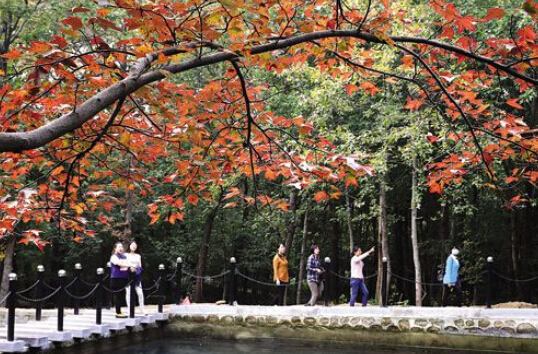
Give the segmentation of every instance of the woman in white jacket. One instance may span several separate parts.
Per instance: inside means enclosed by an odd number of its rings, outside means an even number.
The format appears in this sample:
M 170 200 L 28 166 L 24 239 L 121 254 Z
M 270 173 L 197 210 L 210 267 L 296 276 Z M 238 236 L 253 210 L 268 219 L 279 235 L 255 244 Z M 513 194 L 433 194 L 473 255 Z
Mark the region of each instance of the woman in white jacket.
M 138 301 L 140 306 L 141 314 L 146 315 L 144 304 L 144 296 L 141 281 L 142 268 L 141 255 L 136 252 L 138 247 L 136 242 L 132 241 L 129 245 L 129 251 L 125 255 L 127 259 L 135 268 L 135 289 L 138 296 Z M 130 308 L 130 287 L 126 287 L 126 299 L 127 307 Z

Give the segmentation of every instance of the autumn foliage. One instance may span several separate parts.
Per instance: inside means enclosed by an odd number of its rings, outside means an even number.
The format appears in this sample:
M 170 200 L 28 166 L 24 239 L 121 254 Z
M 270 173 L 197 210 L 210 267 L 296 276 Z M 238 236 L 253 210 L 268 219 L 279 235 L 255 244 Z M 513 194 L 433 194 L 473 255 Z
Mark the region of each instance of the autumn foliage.
M 5 234 L 21 224 L 22 242 L 39 244 L 39 223 L 56 222 L 59 229 L 91 237 L 92 223 L 110 223 L 110 209 L 125 202 L 110 194 L 111 189 L 153 197 L 154 202 L 147 207 L 152 223 L 163 220 L 173 224 L 183 219 L 185 205 L 213 200 L 222 188 L 224 207 L 234 207 L 240 203 L 268 205 L 287 210 L 287 202 L 273 196 L 257 193 L 256 185 L 261 179 L 281 183 L 300 189 L 320 183 L 321 187 L 312 196 L 318 202 L 341 196 L 340 186 L 357 185 L 361 175 L 373 176 L 373 171 L 360 156 L 343 154 L 304 117 L 278 115 L 268 110 L 265 101 L 271 93 L 270 83 L 251 79 L 254 69 L 275 76 L 293 67 L 312 66 L 344 84 L 348 95 L 361 93 L 375 98 L 388 85 L 409 87 L 409 94 L 402 107 L 411 112 L 435 108 L 452 130 L 441 136 L 433 129 L 425 138 L 433 145 L 449 140 L 461 147 L 457 152 L 447 154 L 427 165 L 430 192 L 441 193 L 446 186 L 460 181 L 470 173 L 484 173 L 490 186 L 502 193 L 505 186 L 518 181 L 536 183 L 538 172 L 535 166 L 538 142 L 525 115 L 525 104 L 520 98 L 538 82 L 535 65 L 538 55 L 536 32 L 537 3 L 527 0 L 519 11 L 526 19 L 525 26 L 502 33 L 484 34 L 484 28 L 509 16 L 505 10 L 492 7 L 481 18 L 463 14 L 450 2 L 430 1 L 436 20 L 429 26 L 417 26 L 413 18 L 389 0 L 365 2 L 313 0 L 271 0 L 165 1 L 108 0 L 96 2 L 96 8 L 75 7 L 61 23 L 61 31 L 46 42 L 25 43 L 2 56 L 10 61 L 0 89 L 1 150 L 0 233 Z M 384 51 L 394 53 L 396 59 L 389 68 L 376 63 Z M 246 176 L 254 186 L 246 196 L 234 181 Z M 487 91 L 508 81 L 511 89 L 494 96 Z M 504 179 L 499 176 L 509 162 L 511 175 Z

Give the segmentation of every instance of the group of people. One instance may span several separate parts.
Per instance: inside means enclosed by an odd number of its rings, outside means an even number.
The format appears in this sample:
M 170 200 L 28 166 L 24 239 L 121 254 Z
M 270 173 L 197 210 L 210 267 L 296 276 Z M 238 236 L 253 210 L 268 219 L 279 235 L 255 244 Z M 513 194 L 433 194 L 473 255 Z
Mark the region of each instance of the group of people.
M 350 263 L 350 287 L 351 291 L 350 306 L 354 306 L 360 291 L 362 295 L 362 307 L 367 306 L 369 292 L 365 283 L 363 270 L 364 266 L 364 259 L 373 254 L 375 248 L 373 247 L 365 253 L 360 247 L 354 246 Z M 462 294 L 461 285 L 459 279 L 459 272 L 460 264 L 458 259 L 459 251 L 457 248 L 453 248 L 445 263 L 442 280 L 443 284 L 442 307 L 448 306 L 449 294 L 455 292 L 457 297 L 457 305 L 461 307 L 462 301 Z M 311 297 L 305 306 L 314 306 L 324 290 L 324 282 L 323 282 L 325 270 L 322 266 L 319 254 L 320 250 L 319 246 L 314 244 L 310 248 L 311 253 L 307 260 L 306 268 L 307 274 L 307 282 L 311 293 Z M 288 269 L 288 261 L 285 254 L 287 248 L 281 243 L 276 254 L 273 259 L 273 279 L 277 285 L 278 293 L 276 304 L 282 306 L 284 302 L 285 291 L 290 281 Z
M 125 288 L 125 301 L 129 309 L 131 297 L 129 283 L 130 272 L 134 273 L 135 287 L 141 312 L 145 316 L 144 298 L 141 280 L 142 268 L 141 254 L 137 253 L 138 246 L 133 240 L 129 245 L 128 253 L 124 252 L 124 248 L 121 242 L 115 242 L 110 260 L 111 266 L 110 282 L 111 288 L 114 292 L 116 317 L 123 318 L 128 317 L 121 312 L 121 295 Z M 354 306 L 360 290 L 362 294 L 362 307 L 367 306 L 369 292 L 365 283 L 363 270 L 364 266 L 363 260 L 374 253 L 374 247 L 363 253 L 360 247 L 354 246 L 350 263 L 350 285 L 351 291 L 350 306 Z M 306 279 L 312 296 L 304 306 L 314 306 L 324 290 L 324 275 L 325 271 L 320 260 L 320 247 L 314 243 L 311 247 L 306 266 L 307 275 Z M 459 277 L 460 263 L 458 259 L 459 252 L 458 248 L 453 248 L 444 265 L 442 306 L 447 306 L 450 293 L 455 292 L 457 296 L 457 304 L 461 307 L 462 299 L 462 292 Z M 276 254 L 273 259 L 273 277 L 278 290 L 276 305 L 284 305 L 285 292 L 290 280 L 288 269 L 288 261 L 285 253 L 287 248 L 281 243 Z
M 364 264 L 363 260 L 374 252 L 374 246 L 368 251 L 363 253 L 360 247 L 355 245 L 350 263 L 351 276 L 350 281 L 351 293 L 350 306 L 354 306 L 360 289 L 362 296 L 362 307 L 367 305 L 369 293 L 364 280 L 363 270 Z M 324 290 L 324 276 L 325 270 L 322 266 L 319 254 L 320 250 L 319 246 L 314 244 L 310 248 L 311 253 L 307 260 L 306 268 L 307 274 L 307 283 L 311 293 L 311 297 L 305 306 L 314 306 Z M 273 259 L 273 279 L 277 285 L 278 293 L 276 304 L 281 306 L 284 305 L 284 297 L 286 288 L 290 280 L 288 269 L 288 261 L 285 254 L 287 248 L 281 243 L 276 254 Z
M 125 298 L 127 306 L 129 309 L 131 296 L 129 282 L 130 272 L 134 272 L 135 289 L 138 297 L 141 313 L 145 316 L 144 298 L 141 280 L 142 270 L 143 270 L 141 256 L 137 251 L 138 247 L 135 241 L 129 243 L 129 249 L 127 253 L 124 252 L 124 248 L 122 242 L 115 242 L 110 259 L 111 266 L 110 281 L 111 288 L 114 292 L 114 298 L 116 314 L 116 318 L 124 318 L 128 316 L 121 312 L 121 296 L 125 288 Z

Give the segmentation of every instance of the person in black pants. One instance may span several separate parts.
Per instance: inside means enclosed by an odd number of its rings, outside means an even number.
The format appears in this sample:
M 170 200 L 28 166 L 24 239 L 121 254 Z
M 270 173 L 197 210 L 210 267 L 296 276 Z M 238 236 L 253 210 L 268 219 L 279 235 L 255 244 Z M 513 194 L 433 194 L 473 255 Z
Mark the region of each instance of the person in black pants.
M 129 269 L 132 265 L 128 262 L 124 253 L 123 244 L 120 242 L 116 242 L 113 248 L 112 254 L 110 258 L 111 268 L 110 284 L 111 288 L 114 292 L 116 316 L 118 318 L 126 318 L 127 316 L 121 312 L 121 300 L 124 296 L 124 288 L 127 286 L 129 278 Z

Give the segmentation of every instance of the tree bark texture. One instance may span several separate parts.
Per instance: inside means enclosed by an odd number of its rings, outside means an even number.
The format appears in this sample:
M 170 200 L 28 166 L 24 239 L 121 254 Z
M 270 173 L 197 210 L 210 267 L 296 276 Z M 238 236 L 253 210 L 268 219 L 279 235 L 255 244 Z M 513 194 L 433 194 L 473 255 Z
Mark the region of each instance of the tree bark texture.
M 222 198 L 222 193 L 216 205 L 212 207 L 206 216 L 202 235 L 202 239 L 200 244 L 200 248 L 198 257 L 197 270 L 196 274 L 197 276 L 195 288 L 195 297 L 194 295 L 195 302 L 203 302 L 203 282 L 206 270 L 211 235 L 215 218 L 216 218 L 218 211 L 220 207 L 220 202 Z
M 355 241 L 354 239 L 352 223 L 352 216 L 353 212 L 352 211 L 352 207 L 349 196 L 349 191 L 346 191 L 345 198 L 346 196 L 346 204 L 347 222 L 349 237 L 349 250 L 350 254 L 352 253 Z
M 391 266 L 389 252 L 388 231 L 387 208 L 387 202 L 386 191 L 388 178 L 386 173 L 382 178 L 379 190 L 379 202 L 378 233 L 378 243 L 380 250 L 378 260 L 378 273 L 376 291 L 376 298 L 378 299 L 378 303 L 381 304 L 382 296 L 381 297 L 382 291 L 382 258 L 386 256 L 388 269 L 387 280 L 387 296 L 388 296 L 390 287 L 391 273 L 390 274 Z
M 300 256 L 298 276 L 298 281 L 297 279 L 298 284 L 303 284 L 302 283 L 304 279 L 305 264 L 306 252 L 306 246 L 308 231 L 308 209 L 306 209 L 304 216 L 303 227 Z M 298 285 L 296 295 L 296 304 L 301 304 L 301 292 L 302 286 Z
M 7 296 L 9 288 L 9 275 L 13 270 L 13 262 L 15 242 L 16 241 L 14 236 L 9 236 L 6 246 L 6 253 L 3 264 L 3 270 L 1 283 L 0 288 L 0 300 L 4 299 Z M 3 306 L 6 306 L 5 301 Z
M 411 234 L 412 248 L 415 278 L 415 302 L 416 306 L 422 306 L 422 282 L 421 267 L 420 262 L 418 241 L 417 224 L 417 201 L 418 197 L 417 192 L 418 185 L 416 168 L 417 170 L 417 163 L 416 158 L 413 158 L 412 167 L 412 174 L 411 197 Z

